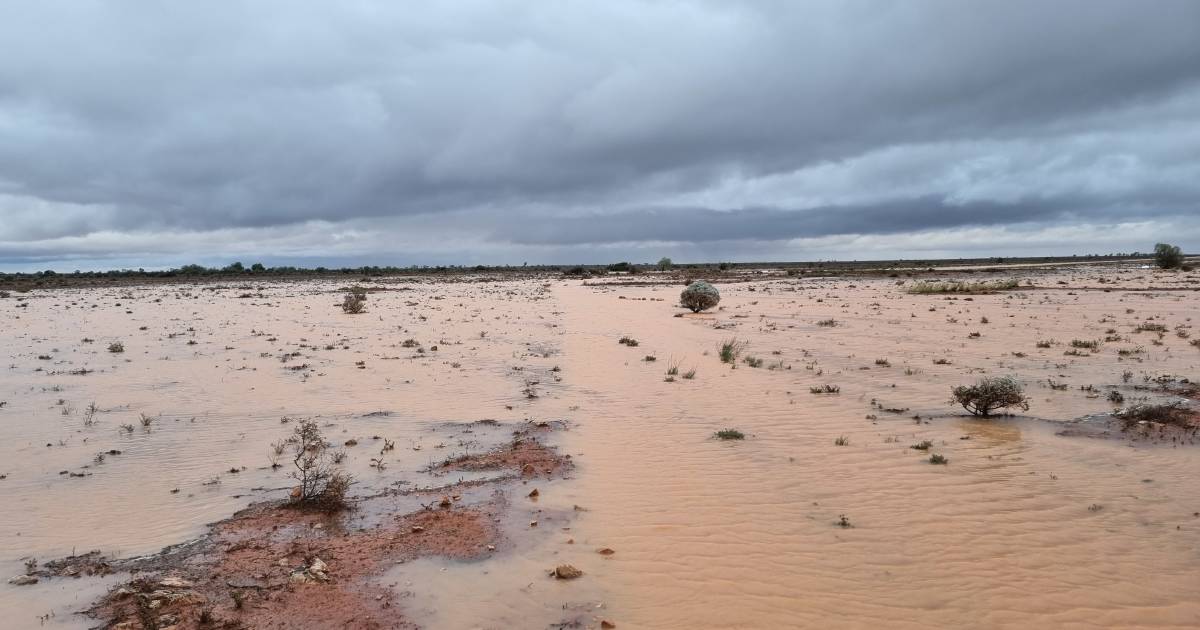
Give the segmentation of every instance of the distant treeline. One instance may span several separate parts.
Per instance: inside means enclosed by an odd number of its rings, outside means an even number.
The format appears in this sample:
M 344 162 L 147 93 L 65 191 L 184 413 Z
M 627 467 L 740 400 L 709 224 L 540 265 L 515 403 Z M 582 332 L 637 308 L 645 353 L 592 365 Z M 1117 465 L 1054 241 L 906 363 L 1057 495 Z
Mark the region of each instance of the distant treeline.
M 1146 257 L 1150 254 L 1136 252 L 1129 254 L 1096 254 L 1053 257 L 1004 257 L 910 260 L 780 262 L 722 262 L 673 264 L 667 257 L 655 263 L 634 263 L 626 261 L 608 264 L 570 265 L 518 265 L 380 266 L 343 267 L 339 268 L 282 266 L 268 267 L 259 262 L 247 266 L 238 261 L 222 267 L 210 267 L 194 264 L 163 270 L 127 269 L 63 272 L 48 270 L 36 272 L 0 273 L 0 284 L 31 283 L 36 286 L 81 280 L 88 281 L 187 278 L 231 279 L 261 277 L 344 276 L 366 277 L 495 273 L 500 274 L 535 274 L 558 273 L 568 276 L 587 277 L 612 273 L 635 274 L 652 271 L 742 271 L 766 268 L 828 272 L 860 272 L 885 271 L 895 268 L 915 269 L 962 265 L 1020 264 L 1117 260 Z
M 1096 254 L 1055 257 L 1007 257 L 907 260 L 822 261 L 800 262 L 747 262 L 673 263 L 667 258 L 655 263 L 633 263 L 626 261 L 608 264 L 566 265 L 458 265 L 440 266 L 416 265 L 408 266 L 310 267 L 282 266 L 266 267 L 260 262 L 247 266 L 238 261 L 222 267 L 210 267 L 194 264 L 164 270 L 126 269 L 62 272 L 52 271 L 0 273 L 0 277 L 8 279 L 25 279 L 57 277 L 94 278 L 131 278 L 135 277 L 158 278 L 216 276 L 240 277 L 258 275 L 357 275 L 366 276 L 498 272 L 562 272 L 571 275 L 608 272 L 635 273 L 642 271 L 678 269 L 711 269 L 720 270 L 799 267 L 804 268 L 883 268 L 899 266 L 912 267 L 983 264 L 1045 263 L 1111 259 L 1115 260 L 1150 256 L 1139 252 L 1097 255 Z

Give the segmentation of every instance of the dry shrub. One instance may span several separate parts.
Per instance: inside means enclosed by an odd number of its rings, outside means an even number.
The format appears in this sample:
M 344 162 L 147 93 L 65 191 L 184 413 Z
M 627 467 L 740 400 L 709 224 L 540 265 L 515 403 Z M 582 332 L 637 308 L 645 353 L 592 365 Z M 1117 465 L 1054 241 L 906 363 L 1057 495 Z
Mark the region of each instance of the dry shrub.
M 1025 410 L 1029 409 L 1028 397 L 1024 395 L 1022 386 L 1012 377 L 982 378 L 976 385 L 954 387 L 952 393 L 954 401 L 961 405 L 972 414 L 987 417 L 997 410 L 1012 407 L 1016 407 Z

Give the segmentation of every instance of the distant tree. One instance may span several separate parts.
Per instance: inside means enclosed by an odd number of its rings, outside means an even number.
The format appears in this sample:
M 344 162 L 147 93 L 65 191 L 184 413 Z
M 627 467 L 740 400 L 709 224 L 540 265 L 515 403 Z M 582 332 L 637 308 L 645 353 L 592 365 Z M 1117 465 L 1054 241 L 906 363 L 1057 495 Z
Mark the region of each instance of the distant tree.
M 671 258 L 667 257 L 664 257 L 659 260 L 657 264 L 660 270 L 665 271 L 670 270 L 673 264 Z
M 1163 269 L 1172 269 L 1182 267 L 1184 258 L 1180 247 L 1164 243 L 1159 243 L 1155 245 L 1154 256 L 1156 265 Z
M 251 271 L 257 273 L 264 272 L 266 269 L 262 263 L 254 263 L 250 268 Z
M 229 272 L 240 273 L 246 270 L 241 262 L 235 262 L 225 267 L 222 271 Z

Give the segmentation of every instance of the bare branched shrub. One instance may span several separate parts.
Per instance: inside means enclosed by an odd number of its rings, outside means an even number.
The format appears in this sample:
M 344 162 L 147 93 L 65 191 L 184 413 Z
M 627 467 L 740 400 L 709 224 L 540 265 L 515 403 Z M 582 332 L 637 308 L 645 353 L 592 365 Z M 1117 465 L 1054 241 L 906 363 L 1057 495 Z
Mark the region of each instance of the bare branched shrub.
M 954 400 L 972 414 L 987 417 L 997 410 L 1012 407 L 1016 407 L 1027 411 L 1029 407 L 1028 398 L 1023 392 L 1022 386 L 1012 377 L 982 378 L 976 385 L 954 387 L 952 391 Z
M 353 479 L 337 469 L 329 452 L 325 441 L 316 422 L 310 419 L 300 420 L 295 429 L 291 440 L 293 449 L 293 462 L 296 470 L 290 475 L 301 483 L 293 492 L 293 501 L 302 505 L 326 511 L 337 511 L 346 507 L 345 494 Z

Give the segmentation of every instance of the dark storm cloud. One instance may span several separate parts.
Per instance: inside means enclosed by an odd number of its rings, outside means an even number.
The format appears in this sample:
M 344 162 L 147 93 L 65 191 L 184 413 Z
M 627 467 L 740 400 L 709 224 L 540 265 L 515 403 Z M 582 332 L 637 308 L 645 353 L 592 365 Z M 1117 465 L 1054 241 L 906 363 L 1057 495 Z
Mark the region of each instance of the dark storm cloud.
M 933 197 L 878 205 L 817 207 L 798 211 L 759 209 L 716 211 L 700 208 L 661 209 L 617 214 L 545 219 L 527 224 L 506 226 L 493 233 L 493 239 L 531 245 L 664 241 L 705 242 L 729 240 L 771 241 L 821 237 L 843 234 L 882 235 L 954 227 L 982 227 L 1033 222 L 1062 222 L 1089 218 L 1115 223 L 1132 215 L 1145 219 L 1194 217 L 1195 209 L 1157 205 L 1100 207 L 1057 201 L 1016 205 L 984 202 L 953 206 Z
M 263 229 L 362 222 L 360 229 L 394 230 L 397 217 L 435 216 L 427 231 L 521 245 L 805 237 L 1028 223 L 1103 222 L 1124 218 L 1189 217 L 1200 198 L 1200 3 L 1181 1 L 832 2 L 714 1 L 509 2 L 351 3 L 265 2 L 154 5 L 118 0 L 106 2 L 48 1 L 8 7 L 0 31 L 0 257 L 22 251 L 97 252 L 116 235 L 249 229 L 263 247 L 291 233 L 263 234 Z

